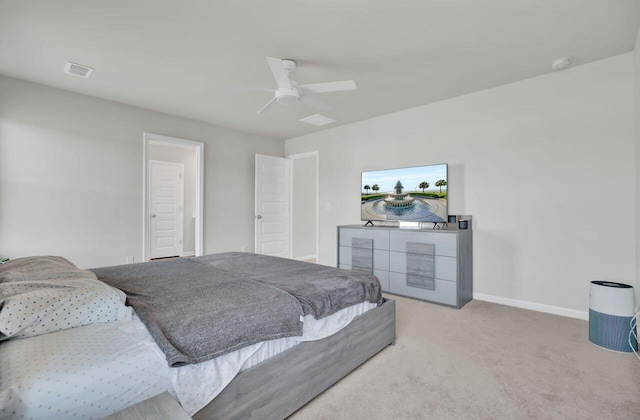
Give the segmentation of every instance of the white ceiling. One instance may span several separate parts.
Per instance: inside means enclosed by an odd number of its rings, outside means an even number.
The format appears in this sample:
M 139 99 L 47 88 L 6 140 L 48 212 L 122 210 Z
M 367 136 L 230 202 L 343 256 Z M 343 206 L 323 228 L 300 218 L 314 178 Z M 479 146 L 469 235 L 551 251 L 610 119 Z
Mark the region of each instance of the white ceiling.
M 640 23 L 640 1 L 636 0 L 182 0 L 0 0 L 0 74 L 280 139 L 286 139 L 322 129 L 297 121 L 318 111 L 301 104 L 278 107 L 261 116 L 255 112 L 273 96 L 269 92 L 247 91 L 238 87 L 272 87 L 276 86 L 264 57 L 293 58 L 299 65 L 292 77 L 300 84 L 355 79 L 358 91 L 318 94 L 319 98 L 335 106 L 334 110 L 325 114 L 340 121 L 327 127 L 353 122 L 548 73 L 552 59 L 568 55 L 575 66 L 633 50 Z M 68 60 L 96 68 L 89 81 L 62 73 Z

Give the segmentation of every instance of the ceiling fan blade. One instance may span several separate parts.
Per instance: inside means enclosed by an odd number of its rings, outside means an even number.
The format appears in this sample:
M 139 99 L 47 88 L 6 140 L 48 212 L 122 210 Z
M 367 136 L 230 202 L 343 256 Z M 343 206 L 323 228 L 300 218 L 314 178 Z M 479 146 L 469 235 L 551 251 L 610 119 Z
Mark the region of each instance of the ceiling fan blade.
M 288 73 L 284 65 L 283 60 L 269 57 L 266 57 L 267 61 L 276 82 L 279 88 L 285 88 L 290 89 L 292 88 L 291 83 L 289 79 Z
M 310 92 L 315 93 L 321 93 L 341 91 L 356 90 L 357 88 L 354 80 L 350 80 L 348 81 L 329 82 L 323 83 L 311 84 L 299 85 L 298 87 Z
M 333 106 L 325 102 L 311 96 L 306 95 L 302 95 L 304 96 L 301 96 L 301 101 L 306 104 L 319 110 L 324 112 L 328 112 L 332 110 Z
M 277 104 L 277 99 L 278 98 L 274 97 L 257 112 L 257 114 L 261 114 L 266 112 L 270 109 Z

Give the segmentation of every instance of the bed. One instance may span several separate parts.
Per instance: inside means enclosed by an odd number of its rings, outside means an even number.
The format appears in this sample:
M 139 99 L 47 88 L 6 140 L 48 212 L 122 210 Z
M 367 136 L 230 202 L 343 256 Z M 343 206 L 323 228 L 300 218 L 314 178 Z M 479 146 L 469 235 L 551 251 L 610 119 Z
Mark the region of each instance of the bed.
M 194 418 L 285 418 L 395 340 L 395 302 L 381 299 L 379 284 L 374 276 L 289 260 L 243 253 L 225 253 L 191 259 L 84 270 L 79 270 L 63 259 L 44 257 L 23 268 L 18 259 L 0 268 L 0 370 L 0 418 L 48 417 L 100 418 L 166 391 L 170 392 Z M 17 288 L 29 288 L 34 282 L 46 286 L 37 298 L 63 303 L 43 315 L 41 309 L 16 304 Z M 150 279 L 162 288 L 173 284 L 174 294 L 164 304 L 147 286 Z M 20 330 L 13 321 L 18 310 L 31 311 L 37 321 Z M 165 319 L 148 306 L 173 306 L 182 308 Z M 216 301 L 201 291 L 203 282 L 216 284 L 216 292 L 224 299 Z M 279 314 L 257 315 L 264 307 L 263 292 Z M 234 315 L 225 313 L 233 306 L 249 307 L 248 311 Z M 70 296 L 59 298 L 61 283 L 71 290 Z M 193 298 L 185 290 L 193 283 L 198 292 Z M 205 321 L 209 329 L 192 325 L 191 320 Z M 65 325 L 80 310 L 84 311 L 71 326 Z M 178 332 L 158 336 L 174 326 L 178 324 Z M 219 335 L 213 347 L 206 347 L 213 335 Z M 215 319 L 199 315 L 210 310 Z M 259 336 L 246 335 L 258 328 Z M 194 310 L 196 315 L 187 315 L 183 310 Z M 348 290 L 343 286 L 349 283 L 357 285 Z M 84 303 L 69 307 L 71 301 Z

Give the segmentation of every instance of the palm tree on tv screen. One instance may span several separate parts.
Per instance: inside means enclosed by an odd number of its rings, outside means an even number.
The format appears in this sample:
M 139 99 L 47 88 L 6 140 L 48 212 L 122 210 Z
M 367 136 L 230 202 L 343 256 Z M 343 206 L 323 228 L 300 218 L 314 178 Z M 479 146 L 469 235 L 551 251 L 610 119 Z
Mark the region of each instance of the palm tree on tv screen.
M 440 193 L 442 193 L 442 187 L 447 185 L 447 182 L 445 180 L 441 179 L 441 180 L 436 181 L 435 186 L 441 187 L 440 188 Z
M 363 187 L 366 193 L 368 194 L 368 191 L 372 188 L 368 185 L 366 185 Z
M 420 187 L 423 191 L 424 194 L 425 190 L 425 189 L 429 187 L 429 183 L 425 181 L 419 184 L 419 189 Z

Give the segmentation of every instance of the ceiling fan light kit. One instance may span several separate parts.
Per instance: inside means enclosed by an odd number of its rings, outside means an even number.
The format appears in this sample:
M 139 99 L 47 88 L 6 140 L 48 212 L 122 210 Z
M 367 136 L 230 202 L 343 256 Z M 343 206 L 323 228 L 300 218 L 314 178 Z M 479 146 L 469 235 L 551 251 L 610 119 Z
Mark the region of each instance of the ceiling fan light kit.
M 300 101 L 300 95 L 298 90 L 294 88 L 289 89 L 283 88 L 279 88 L 276 92 L 275 96 L 278 103 L 285 105 L 289 105 L 297 103 Z
M 312 93 L 324 93 L 353 90 L 358 89 L 354 80 L 300 85 L 289 78 L 290 73 L 295 70 L 296 66 L 295 60 L 289 59 L 280 59 L 267 57 L 267 62 L 275 80 L 278 88 L 273 90 L 275 96 L 257 112 L 262 115 L 277 104 L 286 105 L 290 105 L 302 102 L 323 112 L 328 112 L 334 108 L 327 103 L 310 95 Z

